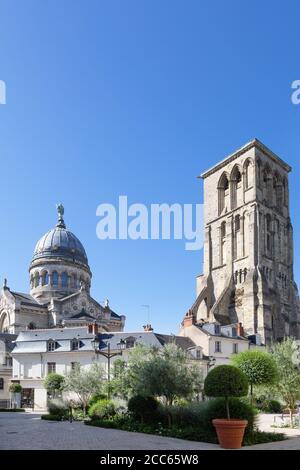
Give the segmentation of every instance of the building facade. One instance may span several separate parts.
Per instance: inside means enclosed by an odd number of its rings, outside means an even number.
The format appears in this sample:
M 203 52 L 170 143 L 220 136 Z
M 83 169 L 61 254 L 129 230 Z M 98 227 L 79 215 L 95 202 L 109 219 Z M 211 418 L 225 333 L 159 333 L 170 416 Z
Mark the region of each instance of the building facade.
M 113 362 L 120 357 L 127 363 L 130 350 L 138 344 L 142 344 L 149 347 L 162 348 L 167 344 L 173 342 L 188 353 L 191 361 L 196 361 L 202 370 L 205 377 L 207 371 L 208 359 L 203 353 L 202 347 L 197 345 L 189 338 L 154 333 L 151 327 L 144 331 L 135 333 L 115 332 L 97 332 L 97 326 L 94 322 L 86 327 L 45 329 L 41 330 L 29 330 L 19 333 L 13 352 L 13 374 L 12 381 L 21 384 L 22 388 L 21 406 L 39 411 L 47 409 L 47 392 L 43 385 L 43 380 L 48 374 L 53 372 L 65 375 L 70 373 L 77 364 L 82 368 L 88 368 L 95 364 L 99 364 L 104 370 L 107 378 L 109 369 L 112 376 L 113 370 Z M 106 356 L 107 352 L 112 355 L 110 368 Z M 97 346 L 95 347 L 94 339 L 97 339 Z
M 9 388 L 11 383 L 13 364 L 12 351 L 14 347 L 14 342 L 17 338 L 17 335 L 10 334 L 4 333 L 0 333 L 0 408 L 6 408 L 10 406 L 10 395 Z
M 110 308 L 108 300 L 104 306 L 91 297 L 90 293 L 92 274 L 84 247 L 75 235 L 67 229 L 64 220 L 64 206 L 58 205 L 58 221 L 55 227 L 45 234 L 37 243 L 29 269 L 30 283 L 30 293 L 21 293 L 13 291 L 8 287 L 6 279 L 0 295 L 0 331 L 14 334 L 28 329 L 45 328 L 61 326 L 81 326 L 94 321 L 102 331 L 122 331 L 125 323 L 125 317 L 117 314 Z
M 205 231 L 204 254 L 204 272 L 197 279 L 197 298 L 191 309 L 194 324 L 217 321 L 222 325 L 242 323 L 246 335 L 251 336 L 253 340 L 267 345 L 274 341 L 280 341 L 286 336 L 300 337 L 300 316 L 298 292 L 293 273 L 293 231 L 290 217 L 289 204 L 288 173 L 292 170 L 289 166 L 256 138 L 201 175 L 204 181 L 204 215 Z

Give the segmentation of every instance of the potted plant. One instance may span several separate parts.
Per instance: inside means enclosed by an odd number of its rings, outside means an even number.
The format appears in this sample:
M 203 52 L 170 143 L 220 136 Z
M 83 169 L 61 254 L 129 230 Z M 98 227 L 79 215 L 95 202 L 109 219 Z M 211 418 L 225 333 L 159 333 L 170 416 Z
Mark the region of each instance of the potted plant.
M 216 430 L 219 442 L 222 448 L 229 449 L 237 449 L 241 447 L 246 426 L 248 425 L 248 420 L 231 419 L 229 402 L 231 397 L 240 397 L 248 395 L 248 381 L 244 373 L 236 367 L 228 365 L 220 365 L 211 370 L 206 377 L 204 385 L 204 393 L 209 397 L 223 397 L 225 401 L 227 419 L 213 419 L 212 423 Z

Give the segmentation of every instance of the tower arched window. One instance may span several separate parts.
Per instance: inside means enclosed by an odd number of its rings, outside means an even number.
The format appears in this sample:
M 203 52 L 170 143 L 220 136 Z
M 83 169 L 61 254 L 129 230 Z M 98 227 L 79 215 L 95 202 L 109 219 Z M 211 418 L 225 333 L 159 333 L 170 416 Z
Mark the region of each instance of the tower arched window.
M 284 206 L 287 206 L 288 204 L 288 187 L 286 178 L 284 178 L 282 182 L 282 191 L 283 195 L 282 197 Z
M 244 185 L 245 189 L 246 189 L 250 188 L 253 184 L 253 179 L 252 164 L 251 160 L 247 159 L 244 166 Z
M 55 270 L 52 274 L 52 285 L 54 286 L 58 286 L 58 272 L 56 271 Z
M 282 184 L 279 178 L 275 175 L 273 180 L 273 184 L 275 199 L 275 203 L 277 210 L 281 211 L 283 203 L 283 191 Z
M 62 287 L 66 288 L 67 286 L 68 288 L 68 274 L 65 272 L 63 272 L 61 276 L 61 283 Z
M 220 229 L 220 260 L 221 264 L 226 264 L 226 221 L 222 222 Z
M 227 176 L 224 172 L 219 181 L 218 188 L 218 212 L 219 216 L 222 213 L 226 206 L 226 200 L 228 199 L 229 193 L 229 181 Z
M 267 255 L 271 256 L 272 252 L 272 225 L 271 218 L 270 214 L 267 214 L 266 217 L 266 225 L 265 223 L 266 229 L 266 249 Z
M 240 215 L 236 215 L 235 219 L 234 220 L 234 257 L 235 259 L 239 257 L 239 250 L 241 242 L 240 237 Z
M 44 286 L 49 284 L 49 276 L 48 272 L 44 272 L 42 276 L 42 285 Z
M 270 167 L 267 164 L 264 169 L 263 176 L 263 190 L 264 200 L 267 204 L 272 206 L 273 202 L 273 192 L 272 175 Z
M 260 189 L 261 187 L 262 179 L 261 162 L 259 158 L 256 163 L 256 179 L 257 185 Z
M 231 208 L 233 209 L 237 207 L 239 200 L 239 193 L 241 186 L 242 175 L 238 167 L 236 166 L 233 170 L 231 178 L 232 182 L 232 186 L 231 203 Z

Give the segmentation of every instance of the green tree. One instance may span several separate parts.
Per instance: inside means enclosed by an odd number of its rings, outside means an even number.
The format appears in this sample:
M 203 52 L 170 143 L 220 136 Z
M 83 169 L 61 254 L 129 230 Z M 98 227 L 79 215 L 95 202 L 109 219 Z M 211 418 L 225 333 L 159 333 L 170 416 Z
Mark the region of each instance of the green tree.
M 52 398 L 56 398 L 56 397 L 60 391 L 61 392 L 63 388 L 64 378 L 62 375 L 55 373 L 51 373 L 46 376 L 46 377 L 43 382 L 43 384 L 45 388 L 52 396 Z
M 293 425 L 293 412 L 296 406 L 296 402 L 300 397 L 300 373 L 298 355 L 295 341 L 291 338 L 287 338 L 282 342 L 273 344 L 270 351 L 277 365 L 278 373 L 278 378 L 274 388 L 278 395 L 284 402 L 287 409 L 289 409 L 291 425 Z
M 134 395 L 151 396 L 161 397 L 167 405 L 172 405 L 176 398 L 187 398 L 191 396 L 203 386 L 203 377 L 200 368 L 191 364 L 188 354 L 173 343 L 167 345 L 163 348 L 148 348 L 139 344 L 130 354 L 128 362 L 126 367 L 121 368 L 113 381 L 113 385 L 114 391 L 121 383 L 124 396 L 129 397 Z
M 232 356 L 231 363 L 235 366 L 239 368 L 246 376 L 250 385 L 250 390 L 251 402 L 253 402 L 253 387 L 263 385 L 270 385 L 275 383 L 277 376 L 277 366 L 275 361 L 273 357 L 268 352 L 256 350 L 247 350 L 249 351 L 244 351 L 236 355 Z
M 102 367 L 96 364 L 93 365 L 93 366 L 87 369 L 78 366 L 68 374 L 66 375 L 64 383 L 64 390 L 66 391 L 75 393 L 77 395 L 78 399 L 82 406 L 84 415 L 85 417 L 86 413 L 87 407 L 92 396 L 98 394 L 100 394 L 102 389 L 105 375 L 104 371 Z

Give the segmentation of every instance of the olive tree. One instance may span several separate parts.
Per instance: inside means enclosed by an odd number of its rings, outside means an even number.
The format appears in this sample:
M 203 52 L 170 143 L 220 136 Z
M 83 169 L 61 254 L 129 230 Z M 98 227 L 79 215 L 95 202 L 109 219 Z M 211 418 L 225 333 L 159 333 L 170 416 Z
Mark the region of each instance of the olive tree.
M 64 382 L 64 391 L 72 392 L 77 395 L 78 399 L 82 406 L 84 415 L 85 417 L 86 413 L 87 407 L 92 396 L 98 394 L 102 391 L 103 384 L 105 375 L 102 367 L 96 364 L 93 365 L 93 366 L 87 369 L 83 368 L 78 365 L 70 373 L 66 375 Z
M 296 343 L 292 338 L 287 338 L 282 342 L 274 343 L 271 349 L 271 354 L 276 363 L 278 371 L 278 378 L 274 386 L 275 391 L 284 402 L 290 414 L 291 426 L 293 423 L 293 412 L 296 407 L 296 402 L 300 397 L 300 371 Z
M 194 393 L 201 389 L 203 382 L 203 377 L 200 368 L 191 364 L 190 358 L 187 353 L 176 345 L 172 343 L 162 348 L 149 348 L 139 345 L 130 353 L 128 362 L 126 367 L 119 367 L 119 374 L 112 382 L 115 391 L 117 385 L 121 385 L 125 396 L 128 397 L 135 395 L 148 396 L 155 396 L 160 398 L 168 405 L 172 405 L 176 398 L 185 398 L 192 397 Z

